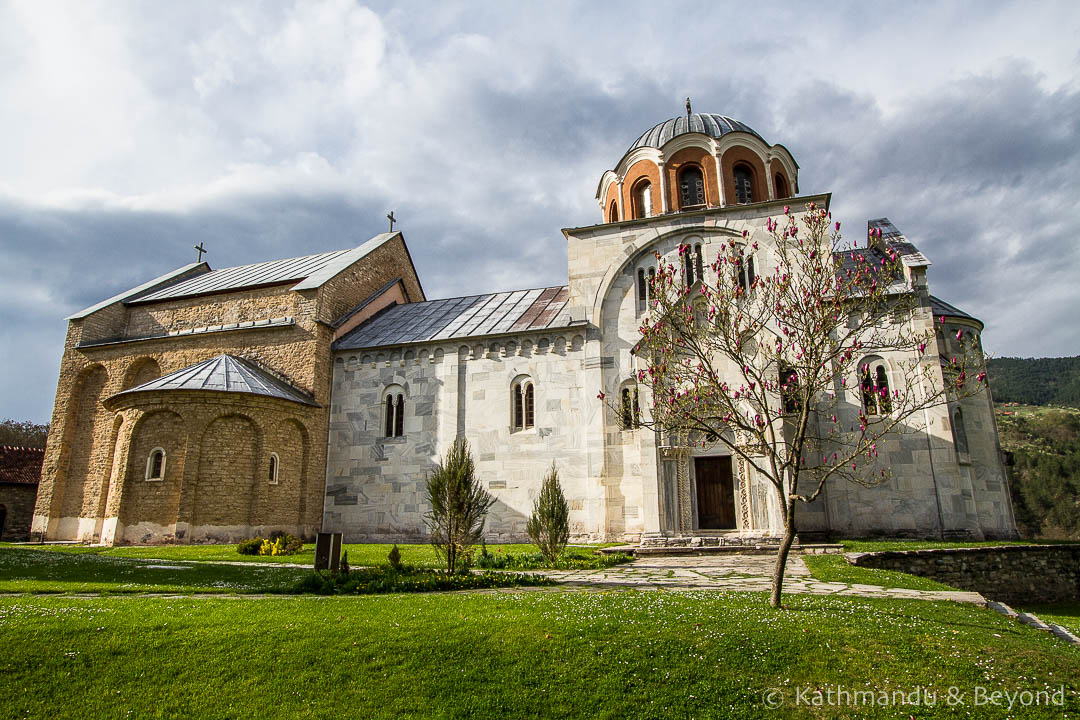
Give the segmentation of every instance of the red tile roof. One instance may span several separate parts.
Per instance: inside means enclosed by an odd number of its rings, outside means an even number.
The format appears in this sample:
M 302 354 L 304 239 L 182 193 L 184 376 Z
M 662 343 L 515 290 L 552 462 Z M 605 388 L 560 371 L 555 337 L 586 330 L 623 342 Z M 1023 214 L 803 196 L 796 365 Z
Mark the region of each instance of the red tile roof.
M 39 482 L 45 450 L 41 448 L 33 448 L 6 446 L 0 446 L 0 483 L 29 484 L 37 485 Z

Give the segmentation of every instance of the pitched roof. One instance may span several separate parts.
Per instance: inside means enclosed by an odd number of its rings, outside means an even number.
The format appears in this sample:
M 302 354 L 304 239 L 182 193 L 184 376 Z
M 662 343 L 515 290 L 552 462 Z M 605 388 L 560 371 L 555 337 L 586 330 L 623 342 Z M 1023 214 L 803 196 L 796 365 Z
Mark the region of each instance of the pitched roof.
M 296 282 L 293 290 L 316 289 L 358 260 L 364 257 L 400 233 L 380 233 L 358 247 L 286 259 L 270 261 L 214 270 L 205 262 L 188 265 L 74 314 L 67 319 L 79 319 L 116 302 L 135 304 L 202 295 L 268 285 Z
M 39 484 L 45 449 L 41 448 L 34 448 L 11 446 L 0 446 L 0 483 L 35 485 Z
M 196 390 L 251 394 L 282 399 L 306 405 L 319 407 L 310 395 L 275 377 L 249 360 L 227 354 L 223 354 L 216 357 L 174 372 L 112 396 L 114 398 L 135 393 L 151 391 L 181 391 Z
M 567 326 L 570 322 L 567 306 L 568 286 L 551 287 L 437 300 L 391 306 L 356 328 L 334 344 L 334 349 L 356 349 L 526 331 Z
M 978 319 L 973 316 L 946 302 L 935 296 L 931 295 L 930 300 L 931 308 L 932 312 L 935 317 L 952 317 L 966 319 L 982 324 Z

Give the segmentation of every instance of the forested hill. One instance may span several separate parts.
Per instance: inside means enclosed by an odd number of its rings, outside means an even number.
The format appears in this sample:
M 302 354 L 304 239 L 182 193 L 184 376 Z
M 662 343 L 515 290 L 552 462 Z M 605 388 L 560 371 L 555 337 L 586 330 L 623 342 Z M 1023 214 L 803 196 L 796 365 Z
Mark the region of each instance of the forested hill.
M 996 403 L 1011 402 L 1033 405 L 1054 405 L 1080 408 L 1080 356 L 1057 358 L 993 358 L 989 361 L 988 372 L 993 399 Z

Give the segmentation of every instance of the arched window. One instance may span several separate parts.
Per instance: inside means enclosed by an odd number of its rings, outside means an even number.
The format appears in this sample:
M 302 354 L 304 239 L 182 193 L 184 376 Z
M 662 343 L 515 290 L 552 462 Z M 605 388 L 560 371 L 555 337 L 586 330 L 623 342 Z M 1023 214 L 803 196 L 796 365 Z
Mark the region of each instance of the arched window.
M 656 270 L 654 267 L 650 267 L 648 271 L 647 294 L 647 299 L 652 299 L 654 291 L 656 274 Z
M 620 408 L 621 422 L 623 429 L 637 429 L 640 425 L 640 412 L 638 392 L 637 388 L 633 386 L 627 386 L 622 389 L 621 394 L 621 403 Z
M 683 263 L 684 275 L 687 287 L 691 287 L 696 282 L 702 279 L 703 261 L 701 244 L 697 243 L 693 247 L 687 246 L 683 256 Z
M 680 193 L 680 207 L 683 209 L 705 205 L 706 201 L 702 170 L 696 166 L 688 166 L 680 171 L 678 177 Z
M 643 268 L 637 270 L 637 281 L 638 299 L 641 303 L 647 301 L 648 291 L 645 269 Z
M 613 223 L 618 221 L 618 211 L 617 202 L 613 199 L 609 207 L 608 222 Z
M 635 219 L 652 217 L 651 185 L 648 180 L 643 179 L 634 186 L 632 194 L 632 214 Z
M 160 447 L 155 447 L 150 453 L 147 459 L 145 479 L 148 481 L 161 481 L 164 479 L 166 466 L 166 454 L 164 449 Z
M 780 392 L 784 413 L 788 414 L 797 413 L 800 407 L 798 392 L 798 372 L 793 368 L 782 366 L 779 374 Z
M 269 484 L 278 484 L 279 460 L 277 453 L 270 453 L 268 479 Z
M 403 424 L 405 409 L 405 405 L 404 394 L 399 391 L 391 390 L 385 395 L 384 402 L 384 428 L 386 437 L 399 437 L 403 436 Z
M 968 443 L 962 411 L 960 408 L 956 408 L 953 413 L 953 430 L 955 446 L 959 454 L 966 455 L 969 453 Z
M 528 377 L 514 381 L 512 388 L 512 429 L 516 431 L 525 430 L 534 427 L 535 422 L 535 392 L 533 382 Z
M 861 370 L 860 386 L 862 397 L 863 408 L 867 416 L 878 415 L 884 415 L 891 412 L 891 399 L 887 369 L 883 361 L 878 358 L 865 360 L 860 366 Z
M 774 180 L 776 196 L 777 199 L 783 199 L 789 197 L 789 192 L 786 179 L 784 177 L 781 173 L 776 173 Z
M 756 277 L 755 263 L 753 254 L 737 257 L 736 266 L 739 286 L 749 293 L 753 288 Z
M 745 204 L 753 202 L 753 173 L 750 167 L 744 164 L 734 166 L 734 183 L 736 202 L 738 204 Z
M 703 277 L 703 258 L 702 245 L 699 243 L 694 246 L 694 252 L 695 270 L 696 280 L 701 280 Z

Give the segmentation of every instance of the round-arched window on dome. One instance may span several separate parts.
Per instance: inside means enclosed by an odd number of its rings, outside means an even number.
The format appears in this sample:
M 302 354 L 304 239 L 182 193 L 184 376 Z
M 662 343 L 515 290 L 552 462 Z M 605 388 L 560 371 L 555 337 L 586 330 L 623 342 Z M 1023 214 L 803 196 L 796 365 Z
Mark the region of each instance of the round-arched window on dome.
M 678 178 L 680 197 L 680 208 L 684 209 L 694 207 L 702 206 L 706 203 L 703 173 L 699 167 L 691 165 L 682 169 L 679 173 Z
M 748 165 L 742 164 L 734 166 L 734 182 L 736 201 L 737 204 L 747 204 L 753 202 L 753 171 Z
M 608 220 L 609 223 L 613 223 L 618 221 L 618 211 L 617 202 L 614 200 L 612 200 L 609 207 Z
M 777 199 L 783 199 L 790 196 L 786 179 L 781 173 L 776 173 L 775 178 L 775 191 Z
M 652 213 L 651 185 L 648 180 L 643 179 L 636 184 L 633 188 L 632 197 L 632 214 L 635 219 L 651 217 Z

